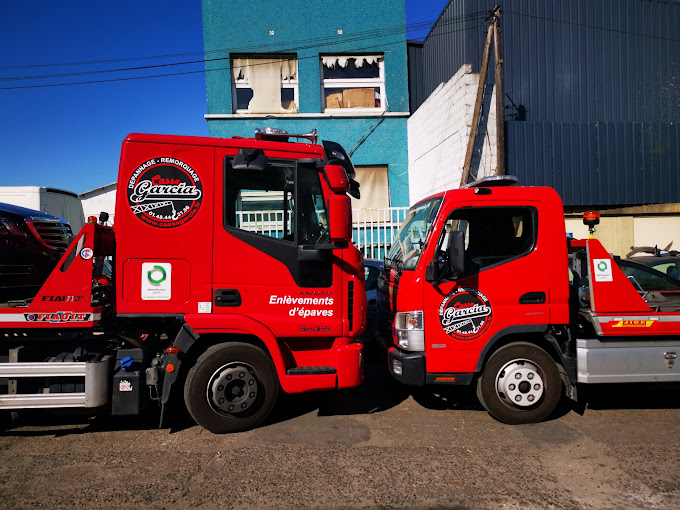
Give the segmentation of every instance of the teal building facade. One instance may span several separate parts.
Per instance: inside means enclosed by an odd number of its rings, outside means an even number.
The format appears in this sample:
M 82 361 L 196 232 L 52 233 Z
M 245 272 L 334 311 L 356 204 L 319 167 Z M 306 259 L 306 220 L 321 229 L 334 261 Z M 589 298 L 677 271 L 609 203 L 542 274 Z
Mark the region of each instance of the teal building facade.
M 403 0 L 351 0 L 335 1 L 269 0 L 262 2 L 242 1 L 202 0 L 207 96 L 207 115 L 210 137 L 252 136 L 256 128 L 272 127 L 295 133 L 306 133 L 316 128 L 320 139 L 338 142 L 349 152 L 358 172 L 363 198 L 353 206 L 360 209 L 408 206 L 407 137 L 407 121 L 409 110 L 405 9 Z

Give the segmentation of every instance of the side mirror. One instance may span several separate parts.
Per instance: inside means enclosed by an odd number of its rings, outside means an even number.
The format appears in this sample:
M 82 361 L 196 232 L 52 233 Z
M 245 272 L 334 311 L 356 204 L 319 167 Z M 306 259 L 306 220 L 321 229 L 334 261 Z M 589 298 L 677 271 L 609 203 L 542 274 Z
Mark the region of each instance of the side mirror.
M 329 164 L 324 167 L 324 172 L 327 181 L 332 191 L 338 193 L 345 193 L 349 191 L 350 187 L 350 183 L 346 171 L 341 165 Z
M 328 200 L 328 214 L 329 234 L 331 242 L 350 242 L 352 238 L 352 220 L 351 201 L 349 197 L 345 195 L 331 195 Z
M 449 243 L 447 249 L 449 269 L 454 276 L 464 272 L 464 263 L 465 241 L 465 232 L 461 231 L 454 231 L 449 233 Z

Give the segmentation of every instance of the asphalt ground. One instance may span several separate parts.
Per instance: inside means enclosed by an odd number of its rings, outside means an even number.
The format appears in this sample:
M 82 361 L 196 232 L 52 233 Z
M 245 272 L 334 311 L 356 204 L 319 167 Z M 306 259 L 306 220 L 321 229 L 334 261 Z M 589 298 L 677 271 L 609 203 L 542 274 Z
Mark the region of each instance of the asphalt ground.
M 119 418 L 25 412 L 18 423 L 5 421 L 0 436 L 0 508 L 141 508 L 148 509 L 279 508 L 594 509 L 680 509 L 680 387 L 659 385 L 598 387 L 589 391 L 587 405 L 575 411 L 566 405 L 546 423 L 510 427 L 494 420 L 480 406 L 470 389 L 455 389 L 439 395 L 419 392 L 413 395 L 389 377 L 383 360 L 375 354 L 368 360 L 365 385 L 353 390 L 285 396 L 265 424 L 249 432 L 218 436 L 203 430 L 181 415 L 174 415 L 169 428 L 158 429 L 155 413 L 143 418 Z

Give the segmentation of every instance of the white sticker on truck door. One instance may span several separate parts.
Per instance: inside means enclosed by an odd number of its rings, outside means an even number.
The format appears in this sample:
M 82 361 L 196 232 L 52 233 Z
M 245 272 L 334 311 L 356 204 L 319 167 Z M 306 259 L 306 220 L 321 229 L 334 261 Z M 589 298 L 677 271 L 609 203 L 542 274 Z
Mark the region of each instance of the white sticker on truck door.
M 142 264 L 142 285 L 141 298 L 144 300 L 171 300 L 171 263 L 158 263 L 152 262 Z
M 593 259 L 595 282 L 612 282 L 613 280 L 611 264 L 611 259 Z

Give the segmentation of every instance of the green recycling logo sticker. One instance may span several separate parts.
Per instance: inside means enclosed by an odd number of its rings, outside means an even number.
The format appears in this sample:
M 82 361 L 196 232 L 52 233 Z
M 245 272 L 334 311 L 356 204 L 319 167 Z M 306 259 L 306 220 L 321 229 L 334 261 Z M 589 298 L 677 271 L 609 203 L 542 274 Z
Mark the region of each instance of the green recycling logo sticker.
M 593 259 L 594 275 L 596 282 L 613 282 L 612 264 L 610 259 L 603 258 L 601 259 Z
M 172 297 L 172 264 L 161 262 L 147 262 L 142 263 L 141 274 L 141 300 L 170 300 Z
M 147 272 L 147 277 L 149 282 L 156 285 L 159 285 L 167 279 L 167 273 L 163 267 L 158 265 L 154 265 L 152 269 Z

